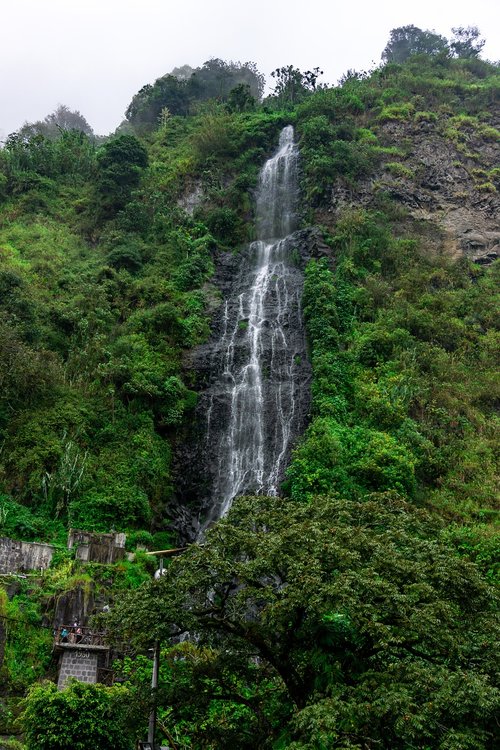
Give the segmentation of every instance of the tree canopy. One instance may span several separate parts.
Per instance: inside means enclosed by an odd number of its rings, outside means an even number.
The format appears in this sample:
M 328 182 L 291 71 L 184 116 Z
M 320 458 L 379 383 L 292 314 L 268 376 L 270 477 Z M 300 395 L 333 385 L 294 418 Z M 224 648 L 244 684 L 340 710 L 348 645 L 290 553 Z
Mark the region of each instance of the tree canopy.
M 212 58 L 199 67 L 194 69 L 187 65 L 174 69 L 171 73 L 159 78 L 152 84 L 145 85 L 133 98 L 126 111 L 127 120 L 136 128 L 157 126 L 162 109 L 167 108 L 171 114 L 185 116 L 190 113 L 194 104 L 213 99 L 225 102 L 237 86 L 249 86 L 248 95 L 257 101 L 261 100 L 264 89 L 264 77 L 253 62 L 228 62 L 218 58 Z
M 98 172 L 97 189 L 100 195 L 101 208 L 105 215 L 111 215 L 117 210 L 123 207 L 129 198 L 132 189 L 139 184 L 141 170 L 147 166 L 148 160 L 147 151 L 135 136 L 125 133 L 107 141 L 97 153 Z
M 382 53 L 382 59 L 386 62 L 394 62 L 399 63 L 403 62 L 410 56 L 416 54 L 436 55 L 440 53 L 448 51 L 448 43 L 446 38 L 438 34 L 433 31 L 423 30 L 413 25 L 408 25 L 391 30 L 389 40 Z
M 281 106 L 286 105 L 292 105 L 296 104 L 303 99 L 309 93 L 313 92 L 316 88 L 318 78 L 323 75 L 323 71 L 317 66 L 313 70 L 301 71 L 292 65 L 288 65 L 276 69 L 270 74 L 275 80 L 275 87 L 273 91 L 273 95 L 279 102 Z
M 485 44 L 485 40 L 480 38 L 480 32 L 477 26 L 470 26 L 468 27 L 453 27 L 452 31 L 454 35 L 450 45 L 452 51 L 456 57 L 465 58 L 473 58 L 478 57 Z
M 449 40 L 433 31 L 423 30 L 413 25 L 405 25 L 391 30 L 389 40 L 381 55 L 382 61 L 387 62 L 402 63 L 412 55 L 422 54 L 432 56 L 442 54 L 466 59 L 478 57 L 484 46 L 485 40 L 481 38 L 478 26 L 458 27 L 452 27 L 453 38 Z
M 265 497 L 238 499 L 227 517 L 208 533 L 204 545 L 194 545 L 169 566 L 163 579 L 147 585 L 119 605 L 109 618 L 112 631 L 138 645 L 195 635 L 193 648 L 210 650 L 211 658 L 195 660 L 199 681 L 205 668 L 205 688 L 217 702 L 228 668 L 252 681 L 240 704 L 253 710 L 254 732 L 258 731 L 259 710 L 265 713 L 269 726 L 279 719 L 276 704 L 285 699 L 289 718 L 277 733 L 290 744 L 276 745 L 297 748 L 408 748 L 415 742 L 433 748 L 492 748 L 498 692 L 494 687 L 496 623 L 493 593 L 473 564 L 461 560 L 436 538 L 437 530 L 430 518 L 407 505 L 391 492 L 359 502 L 317 496 L 310 505 Z M 206 695 L 177 696 L 174 691 L 169 694 L 177 720 L 211 707 Z M 268 747 L 270 726 L 259 738 L 254 735 L 252 747 Z M 170 665 L 174 686 L 177 668 L 175 660 Z M 191 729 L 199 737 L 201 726 Z
M 62 131 L 66 131 L 75 130 L 83 133 L 88 136 L 93 136 L 93 130 L 83 115 L 77 110 L 72 111 L 66 105 L 60 104 L 54 111 L 46 116 L 43 120 L 30 123 L 25 123 L 18 132 L 19 136 L 26 138 L 35 135 L 41 135 L 53 139 L 59 137 Z

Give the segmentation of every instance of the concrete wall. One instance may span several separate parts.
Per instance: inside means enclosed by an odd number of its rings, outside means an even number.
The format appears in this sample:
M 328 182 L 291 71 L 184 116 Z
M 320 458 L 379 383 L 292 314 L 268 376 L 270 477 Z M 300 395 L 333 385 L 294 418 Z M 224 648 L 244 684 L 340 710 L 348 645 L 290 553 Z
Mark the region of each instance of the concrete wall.
M 99 534 L 90 532 L 75 530 L 70 530 L 68 537 L 68 549 L 76 548 L 75 558 L 87 562 L 112 563 L 124 559 L 125 555 L 125 547 L 126 535 L 122 533 Z
M 4 537 L 0 537 L 0 574 L 11 573 L 16 573 L 33 570 L 39 570 L 48 568 L 52 559 L 55 549 L 52 545 L 35 542 L 25 542 Z M 70 530 L 68 538 L 68 548 L 76 548 L 75 558 L 88 562 L 112 563 L 124 559 L 126 554 L 125 549 L 126 534 L 120 533 L 100 534 L 82 531 Z
M 24 542 L 4 537 L 0 537 L 0 573 L 17 573 L 32 570 L 39 570 L 48 568 L 55 550 L 53 546 L 49 544 Z
M 99 652 L 80 647 L 64 648 L 62 655 L 58 683 L 58 688 L 63 690 L 69 678 L 75 678 L 81 682 L 90 683 L 96 683 L 97 679 L 97 670 L 98 666 Z

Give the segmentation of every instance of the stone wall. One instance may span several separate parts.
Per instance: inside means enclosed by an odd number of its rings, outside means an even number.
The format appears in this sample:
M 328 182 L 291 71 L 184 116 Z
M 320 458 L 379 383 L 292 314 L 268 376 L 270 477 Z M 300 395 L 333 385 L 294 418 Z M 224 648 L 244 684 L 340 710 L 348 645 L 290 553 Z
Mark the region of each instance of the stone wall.
M 70 678 L 75 678 L 81 682 L 90 683 L 96 683 L 99 656 L 99 652 L 90 649 L 72 646 L 64 649 L 62 654 L 58 682 L 58 688 L 63 689 Z
M 39 570 L 48 568 L 52 559 L 55 549 L 52 545 L 33 542 L 24 542 L 4 537 L 0 537 L 0 573 L 17 573 L 32 570 Z

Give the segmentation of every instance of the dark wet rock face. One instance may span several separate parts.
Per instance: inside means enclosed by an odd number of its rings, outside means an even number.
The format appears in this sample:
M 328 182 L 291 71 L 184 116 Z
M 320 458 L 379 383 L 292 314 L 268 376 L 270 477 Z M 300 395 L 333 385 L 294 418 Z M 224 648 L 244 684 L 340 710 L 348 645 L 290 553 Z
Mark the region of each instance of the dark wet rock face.
M 79 587 L 66 592 L 61 593 L 55 600 L 55 607 L 52 625 L 57 629 L 64 625 L 67 626 L 76 623 L 81 626 L 87 626 L 90 615 L 94 613 L 95 599 L 94 585 L 89 590 Z
M 312 255 L 319 256 L 329 252 L 317 230 L 295 230 L 297 193 L 297 152 L 291 128 L 286 128 L 281 136 L 279 149 L 262 170 L 257 202 L 257 239 L 239 254 L 224 253 L 219 256 L 215 282 L 221 294 L 221 303 L 213 318 L 211 340 L 191 353 L 188 366 L 194 374 L 199 397 L 196 413 L 187 438 L 176 452 L 178 496 L 171 514 L 182 539 L 196 539 L 208 524 L 226 513 L 234 497 L 246 493 L 278 494 L 293 447 L 306 425 L 310 403 L 309 386 L 310 374 L 301 309 L 304 265 Z

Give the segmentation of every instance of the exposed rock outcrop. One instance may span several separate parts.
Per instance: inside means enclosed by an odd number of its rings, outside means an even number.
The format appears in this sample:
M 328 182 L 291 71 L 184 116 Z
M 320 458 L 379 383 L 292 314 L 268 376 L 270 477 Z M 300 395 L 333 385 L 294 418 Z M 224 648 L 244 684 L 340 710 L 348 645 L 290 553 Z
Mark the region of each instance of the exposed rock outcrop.
M 499 165 L 500 145 L 493 139 L 484 138 L 472 128 L 461 128 L 461 140 L 451 137 L 444 121 L 431 122 L 397 121 L 378 125 L 377 136 L 385 148 L 402 148 L 406 155 L 402 157 L 387 155 L 377 170 L 367 179 L 358 181 L 355 188 L 341 180 L 337 181 L 332 192 L 330 207 L 325 218 L 330 224 L 344 208 L 373 207 L 381 193 L 401 204 L 413 219 L 432 222 L 441 234 L 444 245 L 450 254 L 457 256 L 463 255 L 481 264 L 489 263 L 498 257 L 500 238 L 500 194 L 489 177 Z M 498 128 L 500 122 L 500 111 L 491 111 L 491 124 Z M 400 173 L 389 168 L 396 161 L 405 167 Z
M 94 586 L 91 585 L 87 587 L 79 586 L 69 591 L 62 593 L 56 598 L 52 626 L 57 629 L 64 625 L 73 625 L 76 621 L 81 627 L 86 625 L 91 614 L 93 614 L 95 603 L 94 590 Z

